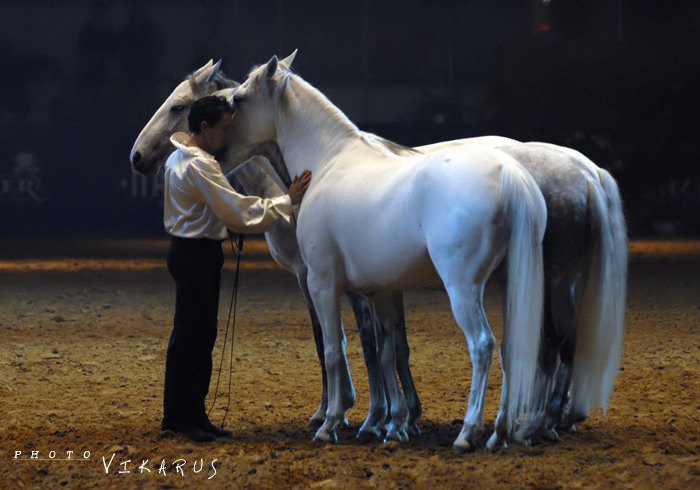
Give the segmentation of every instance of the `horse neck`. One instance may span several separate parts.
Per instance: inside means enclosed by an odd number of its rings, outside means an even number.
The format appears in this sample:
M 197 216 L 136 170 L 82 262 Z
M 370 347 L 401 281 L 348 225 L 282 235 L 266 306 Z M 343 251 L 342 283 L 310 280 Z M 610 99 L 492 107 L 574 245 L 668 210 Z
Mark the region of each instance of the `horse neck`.
M 278 108 L 277 125 L 277 140 L 290 174 L 295 175 L 308 168 L 314 172 L 322 171 L 325 166 L 331 164 L 334 158 L 357 141 L 359 132 L 356 126 L 318 90 L 302 80 L 292 76 L 289 87 Z

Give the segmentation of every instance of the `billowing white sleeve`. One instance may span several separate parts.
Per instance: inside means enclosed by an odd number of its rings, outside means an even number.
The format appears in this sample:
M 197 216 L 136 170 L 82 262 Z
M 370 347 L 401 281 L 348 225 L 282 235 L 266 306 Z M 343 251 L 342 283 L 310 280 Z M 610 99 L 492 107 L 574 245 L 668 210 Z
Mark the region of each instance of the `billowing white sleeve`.
M 253 234 L 265 232 L 272 228 L 279 219 L 290 220 L 292 213 L 292 206 L 291 199 L 287 194 L 273 198 L 263 198 L 255 196 L 245 196 L 235 191 L 225 177 L 216 161 L 197 157 L 187 169 L 187 180 L 191 186 L 192 194 L 199 200 L 207 204 L 228 229 L 235 232 Z

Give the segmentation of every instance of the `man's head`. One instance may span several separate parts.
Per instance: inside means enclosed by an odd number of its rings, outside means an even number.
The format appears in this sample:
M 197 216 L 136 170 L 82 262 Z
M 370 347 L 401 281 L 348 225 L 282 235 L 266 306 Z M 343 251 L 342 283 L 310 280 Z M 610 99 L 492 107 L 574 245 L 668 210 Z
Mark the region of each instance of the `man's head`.
M 210 152 L 217 152 L 224 146 L 230 134 L 231 124 L 231 120 L 234 110 L 225 98 L 213 95 L 200 98 L 193 103 L 188 116 L 188 125 L 190 130 L 199 141 L 206 144 L 206 149 Z

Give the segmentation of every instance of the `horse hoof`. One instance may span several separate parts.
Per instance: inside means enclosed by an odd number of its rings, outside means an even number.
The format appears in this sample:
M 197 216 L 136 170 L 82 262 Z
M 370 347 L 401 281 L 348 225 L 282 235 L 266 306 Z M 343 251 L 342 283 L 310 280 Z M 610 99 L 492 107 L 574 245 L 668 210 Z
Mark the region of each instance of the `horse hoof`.
M 560 430 L 564 432 L 572 433 L 576 433 L 577 431 L 575 424 L 563 422 L 557 425 L 557 427 Z
M 386 433 L 386 438 L 384 438 L 384 442 L 390 441 L 403 442 L 408 442 L 408 435 L 403 427 L 395 425 L 393 423 L 388 425 L 388 429 Z
M 409 437 L 417 437 L 421 435 L 421 433 L 420 429 L 417 424 L 413 423 L 414 424 L 409 424 L 406 429 L 406 431 Z
M 470 452 L 474 452 L 476 449 L 476 445 L 469 441 L 461 439 L 457 439 L 453 444 L 452 451 L 459 455 L 461 455 Z
M 526 447 L 530 447 L 531 445 L 531 441 L 529 438 L 525 438 L 516 434 L 515 434 L 512 439 L 513 442 L 521 446 Z
M 331 443 L 335 444 L 337 441 L 337 435 L 333 432 L 329 432 L 319 429 L 316 433 L 313 439 L 314 442 L 327 443 Z
M 490 436 L 490 437 L 486 445 L 485 450 L 487 451 L 494 452 L 501 448 L 505 448 L 508 446 L 502 438 L 498 435 L 496 431 Z
M 391 437 L 387 435 L 388 436 L 383 439 L 383 444 L 392 443 L 405 443 L 409 441 L 408 437 L 403 437 L 399 435 L 392 435 Z
M 359 441 L 364 443 L 377 440 L 381 440 L 382 436 L 381 432 L 376 428 L 371 429 L 360 429 L 356 437 Z
M 539 434 L 542 439 L 548 442 L 557 442 L 559 439 L 558 433 L 553 429 L 545 429 Z

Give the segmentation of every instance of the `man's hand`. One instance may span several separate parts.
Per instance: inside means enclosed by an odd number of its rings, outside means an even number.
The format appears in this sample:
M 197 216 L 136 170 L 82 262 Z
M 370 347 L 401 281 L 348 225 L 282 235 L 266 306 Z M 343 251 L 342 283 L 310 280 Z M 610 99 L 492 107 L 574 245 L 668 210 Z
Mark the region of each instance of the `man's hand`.
M 290 197 L 293 205 L 300 203 L 309 185 L 311 178 L 311 170 L 304 170 L 300 175 L 296 175 L 293 180 L 289 188 L 288 194 Z

